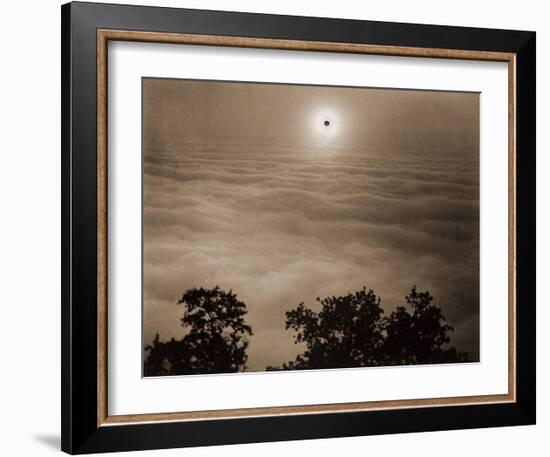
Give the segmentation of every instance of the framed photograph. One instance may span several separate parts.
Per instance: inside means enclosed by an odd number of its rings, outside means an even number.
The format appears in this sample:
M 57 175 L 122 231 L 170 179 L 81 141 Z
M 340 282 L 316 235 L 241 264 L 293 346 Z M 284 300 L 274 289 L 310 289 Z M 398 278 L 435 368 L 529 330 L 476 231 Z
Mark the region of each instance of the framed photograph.
M 82 453 L 535 424 L 535 32 L 84 3 L 62 5 L 62 450 Z

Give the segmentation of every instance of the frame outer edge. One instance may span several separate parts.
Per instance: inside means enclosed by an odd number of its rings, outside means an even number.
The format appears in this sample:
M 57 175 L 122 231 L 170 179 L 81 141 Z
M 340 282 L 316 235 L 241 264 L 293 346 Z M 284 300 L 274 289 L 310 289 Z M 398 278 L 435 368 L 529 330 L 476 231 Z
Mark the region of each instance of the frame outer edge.
M 71 4 L 61 5 L 61 137 L 61 264 L 61 381 L 61 450 L 69 453 L 73 451 L 72 432 L 72 426 L 73 418 L 71 388 L 72 383 L 71 350 L 72 345 L 71 324 L 71 233 L 71 145 L 72 113 L 71 106 L 72 102 L 71 41 Z
M 97 418 L 94 412 L 95 427 L 91 426 L 90 400 L 82 400 L 82 393 L 91 394 L 92 383 L 84 381 L 83 375 L 91 371 L 91 367 L 78 361 L 80 356 L 91 352 L 88 332 L 81 320 L 90 314 L 89 300 L 84 300 L 82 289 L 87 282 L 80 277 L 74 285 L 73 274 L 83 273 L 83 267 L 77 263 L 83 255 L 88 262 L 87 252 L 73 252 L 73 234 L 81 241 L 90 233 L 80 231 L 76 225 L 84 223 L 82 209 L 73 214 L 84 198 L 72 191 L 84 189 L 77 181 L 83 176 L 83 162 L 88 163 L 86 138 L 75 138 L 87 128 L 95 133 L 96 125 L 92 126 L 82 114 L 82 109 L 89 106 L 88 99 L 96 89 L 88 86 L 83 70 L 96 63 L 89 62 L 91 31 L 122 21 L 128 12 L 128 27 L 136 26 L 149 11 L 155 15 L 151 28 L 159 25 L 158 17 L 174 12 L 192 21 L 181 29 L 232 29 L 237 36 L 249 36 L 242 30 L 244 18 L 250 19 L 257 28 L 260 15 L 267 21 L 270 15 L 189 10 L 98 4 L 75 3 L 62 6 L 62 224 L 62 450 L 71 453 L 81 453 L 158 448 L 346 436 L 417 431 L 527 424 L 535 423 L 536 410 L 535 379 L 535 335 L 533 331 L 535 311 L 534 294 L 535 245 L 532 238 L 534 234 L 535 158 L 522 164 L 516 201 L 523 210 L 518 213 L 518 230 L 525 241 L 515 236 L 520 254 L 518 282 L 524 284 L 516 295 L 526 301 L 518 312 L 518 327 L 522 333 L 516 342 L 518 360 L 517 383 L 519 388 L 517 402 L 497 408 L 505 414 L 496 416 L 492 422 L 487 418 L 497 411 L 483 406 L 461 407 L 445 415 L 435 424 L 432 410 L 405 415 L 408 417 L 431 417 L 425 424 L 403 423 L 404 414 L 397 410 L 398 430 L 388 430 L 388 414 L 382 412 L 373 423 L 371 413 L 352 413 L 337 421 L 321 414 L 316 420 L 307 415 L 302 419 L 285 419 L 284 423 L 275 418 L 229 420 L 222 428 L 213 420 L 211 433 L 194 435 L 190 430 L 203 430 L 199 422 L 192 422 L 184 427 L 179 423 L 167 423 L 97 427 Z M 468 49 L 485 47 L 485 43 L 474 41 L 473 37 L 489 40 L 486 49 L 498 49 L 518 53 L 517 124 L 518 163 L 520 154 L 533 154 L 535 150 L 535 36 L 533 32 L 478 30 L 469 39 Z M 381 38 L 394 42 L 402 41 L 416 26 L 426 32 L 429 43 L 446 27 L 407 24 L 397 38 Z M 376 27 L 375 35 L 384 35 L 391 23 L 384 24 L 359 21 L 367 27 Z M 315 34 L 323 23 L 335 25 L 327 18 L 302 18 L 306 22 L 315 24 Z M 235 27 L 216 23 L 229 15 L 236 20 Z M 285 425 L 281 430 L 269 432 L 264 424 Z M 94 380 L 94 402 L 98 403 L 99 387 Z M 246 425 L 259 433 L 250 435 L 241 429 Z M 84 336 L 76 332 L 77 341 L 73 340 L 73 331 L 85 329 Z M 504 44 L 495 44 L 496 37 L 505 37 Z M 305 431 L 299 432 L 289 424 L 294 424 Z M 454 27 L 455 32 L 472 30 Z M 85 85 L 76 88 L 72 82 Z M 293 36 L 302 35 L 306 32 L 296 32 Z M 347 20 L 340 20 L 340 25 L 345 25 Z M 288 23 L 297 21 L 288 17 Z M 236 435 L 227 435 L 231 429 Z M 78 373 L 82 367 L 86 373 Z M 522 296 L 529 287 L 530 292 Z
M 110 5 L 74 3 L 61 5 L 62 26 L 62 250 L 62 450 L 70 454 L 88 453 L 90 444 L 99 437 L 97 422 L 98 389 L 97 378 L 97 279 L 90 281 L 91 277 L 97 278 L 97 206 L 96 157 L 97 127 L 95 121 L 97 117 L 97 88 L 91 83 L 96 81 L 96 75 L 90 75 L 87 70 L 91 63 L 95 69 L 96 41 L 94 32 L 98 18 L 90 14 L 90 5 L 109 12 Z M 93 65 L 89 59 L 93 54 L 94 60 Z
M 517 403 L 526 417 L 525 424 L 536 424 L 536 274 L 536 101 L 536 33 L 532 32 L 517 53 L 516 75 L 517 79 L 516 102 L 516 112 L 522 115 L 516 117 L 517 201 L 517 223 L 516 242 L 518 255 L 516 259 L 517 285 L 517 308 L 522 310 L 517 315 L 517 327 L 521 337 L 517 339 L 516 349 L 517 357 Z

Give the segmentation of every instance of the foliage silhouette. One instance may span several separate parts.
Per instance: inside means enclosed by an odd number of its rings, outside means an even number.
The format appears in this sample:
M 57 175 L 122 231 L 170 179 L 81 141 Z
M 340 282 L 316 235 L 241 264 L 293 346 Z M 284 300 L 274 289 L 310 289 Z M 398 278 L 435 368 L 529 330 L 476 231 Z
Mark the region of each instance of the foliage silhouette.
M 338 297 L 317 298 L 321 308 L 317 313 L 301 303 L 295 308 L 286 312 L 286 329 L 295 331 L 294 342 L 305 346 L 304 352 L 280 367 L 267 367 L 266 370 L 292 370 L 342 368 L 391 365 L 469 362 L 468 354 L 458 351 L 450 345 L 450 335 L 453 331 L 429 292 L 419 292 L 415 285 L 405 299 L 405 306 L 399 306 L 386 317 L 381 306 L 381 299 L 370 289 L 364 289 Z M 144 364 L 144 376 L 161 376 L 237 372 L 246 371 L 248 339 L 252 334 L 252 328 L 245 323 L 246 307 L 231 290 L 227 293 L 217 286 L 213 289 L 195 288 L 187 290 L 176 304 L 185 306 L 181 323 L 186 332 L 180 340 L 173 338 L 163 343 L 157 333 L 151 344 L 145 347 L 147 354 Z
M 440 308 L 434 305 L 432 295 L 428 292 L 418 292 L 415 286 L 405 298 L 408 307 L 398 307 L 384 320 L 385 338 L 384 351 L 386 365 L 418 364 L 468 362 L 468 353 L 458 352 L 454 347 L 448 346 L 450 342 L 450 333 L 454 331 L 453 327 L 447 324 Z M 406 309 L 411 309 L 412 313 Z
M 270 370 L 317 369 L 392 365 L 467 362 L 468 355 L 448 346 L 453 328 L 447 324 L 440 308 L 433 304 L 433 298 L 429 292 L 418 292 L 415 285 L 409 295 L 405 297 L 406 305 L 399 307 L 386 318 L 380 305 L 381 301 L 372 290 L 365 289 L 339 297 L 316 298 L 322 309 L 318 312 L 314 312 L 301 303 L 296 308 L 286 312 L 286 329 L 291 329 L 295 331 L 294 339 L 296 344 L 305 344 L 305 351 L 294 360 L 286 363 L 279 367 L 266 367 Z
M 245 304 L 237 299 L 237 295 L 231 291 L 225 292 L 217 286 L 213 289 L 195 288 L 187 290 L 177 303 L 186 307 L 180 322 L 187 332 L 180 341 L 173 338 L 165 342 L 160 341 L 158 332 L 151 345 L 145 347 L 147 354 L 144 364 L 144 376 L 158 376 L 237 372 L 246 370 L 248 337 L 252 335 L 251 327 L 246 324 L 244 318 L 247 312 Z

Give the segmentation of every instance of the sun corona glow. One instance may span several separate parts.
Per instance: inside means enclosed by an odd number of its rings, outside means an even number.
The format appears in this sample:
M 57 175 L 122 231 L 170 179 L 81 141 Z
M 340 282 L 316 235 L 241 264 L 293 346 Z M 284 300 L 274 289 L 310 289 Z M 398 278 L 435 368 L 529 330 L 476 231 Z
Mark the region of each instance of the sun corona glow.
M 310 120 L 311 126 L 311 135 L 312 133 L 314 143 L 329 145 L 338 139 L 341 133 L 341 117 L 333 109 L 318 109 L 313 112 Z

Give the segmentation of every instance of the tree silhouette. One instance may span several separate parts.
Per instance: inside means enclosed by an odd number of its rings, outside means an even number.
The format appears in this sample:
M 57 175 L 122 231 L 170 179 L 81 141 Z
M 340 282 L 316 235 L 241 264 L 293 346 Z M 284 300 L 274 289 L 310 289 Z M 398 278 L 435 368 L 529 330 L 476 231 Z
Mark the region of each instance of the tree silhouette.
M 385 348 L 384 352 L 386 364 L 418 364 L 443 363 L 467 361 L 467 354 L 457 352 L 454 347 L 446 347 L 450 342 L 450 333 L 455 329 L 447 324 L 440 308 L 432 304 L 433 298 L 429 292 L 418 292 L 415 285 L 405 299 L 408 307 L 412 312 L 408 311 L 406 307 L 399 307 L 385 319 Z
M 286 329 L 294 330 L 294 343 L 305 345 L 305 350 L 293 360 L 278 367 L 267 367 L 267 370 L 318 369 L 389 365 L 422 364 L 468 362 L 468 354 L 459 352 L 450 345 L 450 335 L 453 331 L 429 292 L 419 292 L 415 285 L 405 299 L 405 305 L 398 307 L 386 317 L 381 306 L 381 299 L 370 289 L 364 288 L 356 292 L 337 297 L 317 298 L 321 308 L 317 313 L 301 302 L 296 308 L 286 312 Z M 217 286 L 213 289 L 195 288 L 187 290 L 176 304 L 185 306 L 181 324 L 185 331 L 181 339 L 172 338 L 163 342 L 157 333 L 151 344 L 145 347 L 147 354 L 144 363 L 144 376 L 159 376 L 237 372 L 246 370 L 248 339 L 252 334 L 251 328 L 245 323 L 246 307 L 231 290 L 227 293 Z
M 144 376 L 157 376 L 218 373 L 244 371 L 246 367 L 248 340 L 253 331 L 245 322 L 244 317 L 247 312 L 245 304 L 237 299 L 237 295 L 231 291 L 225 292 L 217 286 L 213 289 L 195 288 L 187 290 L 178 301 L 177 305 L 184 305 L 185 309 L 181 321 L 182 327 L 187 331 L 181 340 L 172 339 L 162 343 L 158 334 L 154 338 L 153 342 L 145 348 L 148 353 L 144 363 Z
M 432 304 L 433 298 L 429 292 L 418 292 L 415 285 L 406 298 L 406 307 L 399 307 L 386 318 L 380 305 L 381 301 L 372 290 L 365 289 L 339 297 L 317 298 L 321 306 L 320 312 L 315 312 L 300 303 L 297 308 L 286 312 L 286 329 L 291 329 L 295 331 L 294 339 L 296 344 L 304 342 L 307 349 L 294 360 L 284 364 L 280 367 L 268 367 L 269 370 L 314 369 L 390 365 L 463 362 L 468 360 L 467 354 L 458 352 L 454 347 L 447 347 L 453 328 L 447 324 L 440 308 Z
M 355 367 L 375 364 L 380 355 L 384 341 L 381 317 L 383 313 L 380 303 L 380 299 L 370 290 L 363 289 L 357 292 L 340 297 L 316 298 L 322 308 L 319 314 L 305 307 L 303 302 L 297 308 L 287 312 L 286 329 L 293 329 L 296 333 L 294 337 L 296 343 L 306 343 L 306 349 L 304 353 L 297 356 L 296 360 L 283 365 L 282 369 L 309 369 Z

